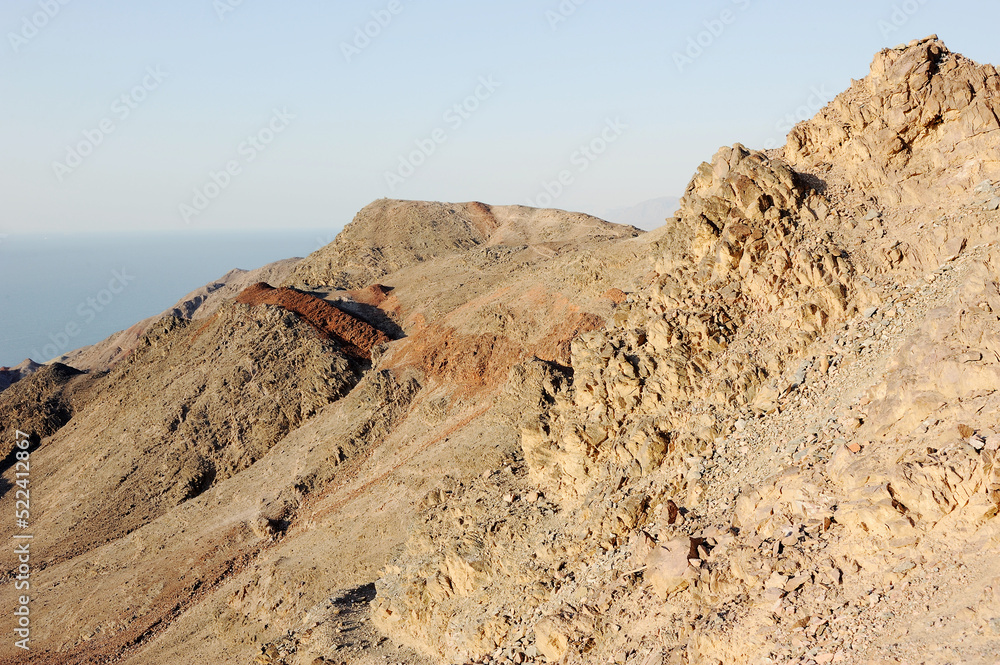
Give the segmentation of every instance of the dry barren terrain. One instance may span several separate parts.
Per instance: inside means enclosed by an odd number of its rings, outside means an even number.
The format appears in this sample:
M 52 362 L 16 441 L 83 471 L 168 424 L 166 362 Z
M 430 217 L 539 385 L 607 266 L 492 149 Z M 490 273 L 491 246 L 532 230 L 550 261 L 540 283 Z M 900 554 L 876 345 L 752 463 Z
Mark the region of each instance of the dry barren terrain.
M 187 297 L 166 315 L 42 368 L 27 365 L 5 375 L 0 406 L 5 453 L 12 453 L 15 428 L 31 434 L 31 651 L 0 642 L 0 663 L 247 663 L 297 665 L 332 663 L 618 663 L 626 665 L 809 663 L 997 663 L 1000 643 L 1000 77 L 994 67 L 969 61 L 932 37 L 878 53 L 869 73 L 791 133 L 783 150 L 723 147 L 696 171 L 675 215 L 648 234 L 577 213 L 510 206 L 379 200 L 364 208 L 332 244 L 306 258 L 228 277 Z M 0 514 L 15 511 L 14 458 L 3 466 Z M 18 561 L 10 547 L 0 559 L 4 597 L 12 599 Z M 0 522 L 0 538 L 13 542 L 10 520 Z M 9 612 L 0 632 L 13 635 Z

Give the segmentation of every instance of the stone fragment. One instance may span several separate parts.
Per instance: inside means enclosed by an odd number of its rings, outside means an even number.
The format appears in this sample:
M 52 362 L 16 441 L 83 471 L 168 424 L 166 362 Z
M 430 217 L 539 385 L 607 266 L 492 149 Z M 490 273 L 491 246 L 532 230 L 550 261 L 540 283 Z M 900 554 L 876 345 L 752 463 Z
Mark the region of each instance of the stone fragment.
M 783 587 L 785 591 L 790 593 L 800 588 L 805 584 L 811 581 L 812 577 L 810 573 L 804 572 L 787 581 Z
M 649 554 L 646 561 L 647 567 L 645 578 L 654 590 L 661 598 L 665 599 L 674 593 L 687 587 L 692 579 L 692 570 L 688 559 L 697 557 L 692 538 L 678 538 L 661 544 Z
M 670 526 L 677 522 L 679 514 L 679 508 L 673 500 L 669 500 L 666 502 L 667 518 L 667 522 Z
M 550 662 L 556 662 L 566 655 L 569 648 L 569 637 L 558 625 L 553 619 L 547 618 L 538 622 L 535 626 L 535 645 L 538 652 Z

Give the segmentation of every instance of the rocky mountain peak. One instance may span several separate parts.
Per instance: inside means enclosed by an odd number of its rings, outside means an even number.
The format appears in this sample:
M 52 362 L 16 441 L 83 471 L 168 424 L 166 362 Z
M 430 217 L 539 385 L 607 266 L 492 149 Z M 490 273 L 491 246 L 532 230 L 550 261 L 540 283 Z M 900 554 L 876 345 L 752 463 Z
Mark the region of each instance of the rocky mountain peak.
M 969 189 L 982 180 L 1000 178 L 1000 161 L 997 150 L 1000 136 L 1000 77 L 993 65 L 981 65 L 950 51 L 936 35 L 877 53 L 868 75 L 838 96 L 812 119 L 799 124 L 790 132 L 783 155 L 795 169 L 831 171 L 856 189 L 869 191 L 882 205 L 921 205 L 947 194 Z
M 563 245 L 583 240 L 619 237 L 625 234 L 638 234 L 638 229 L 616 225 L 586 214 L 517 206 L 492 206 L 477 202 L 453 203 L 380 199 L 363 208 L 331 244 L 319 249 L 298 265 L 287 285 L 329 284 L 342 288 L 362 288 L 391 273 L 437 258 L 487 247 L 523 247 L 555 242 Z

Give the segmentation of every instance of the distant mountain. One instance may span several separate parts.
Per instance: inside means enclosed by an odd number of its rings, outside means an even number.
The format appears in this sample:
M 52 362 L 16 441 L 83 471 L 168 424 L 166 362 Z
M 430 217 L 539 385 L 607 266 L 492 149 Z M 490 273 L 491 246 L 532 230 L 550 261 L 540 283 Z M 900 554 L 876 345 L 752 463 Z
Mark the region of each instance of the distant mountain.
M 635 226 L 644 230 L 652 230 L 658 228 L 664 224 L 665 220 L 673 215 L 679 207 L 680 198 L 667 196 L 648 200 L 633 206 L 613 209 L 599 216 L 608 221 L 615 223 Z
M 14 383 L 34 372 L 41 366 L 30 359 L 27 359 L 15 367 L 0 367 L 0 391 L 4 390 Z
M 84 371 L 103 371 L 108 370 L 133 351 L 154 324 L 165 316 L 172 316 L 179 319 L 192 320 L 206 319 L 215 313 L 222 303 L 235 297 L 245 289 L 258 282 L 284 280 L 302 258 L 291 258 L 278 261 L 253 270 L 234 269 L 213 282 L 190 292 L 170 309 L 141 321 L 128 328 L 113 335 L 100 342 L 71 351 L 53 360 Z

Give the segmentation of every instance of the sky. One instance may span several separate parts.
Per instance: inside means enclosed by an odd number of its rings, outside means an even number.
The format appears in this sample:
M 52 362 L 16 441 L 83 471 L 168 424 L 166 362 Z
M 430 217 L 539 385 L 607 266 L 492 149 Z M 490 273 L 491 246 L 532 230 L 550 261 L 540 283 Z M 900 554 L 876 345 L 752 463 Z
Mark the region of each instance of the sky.
M 32 232 L 236 230 L 277 228 L 336 229 L 348 222 L 359 209 L 379 197 L 535 205 L 596 213 L 682 193 L 696 166 L 724 145 L 740 142 L 755 148 L 780 146 L 793 121 L 814 114 L 826 101 L 866 74 L 873 55 L 880 49 L 936 32 L 952 49 L 981 62 L 1000 63 L 1000 3 L 968 0 L 797 2 L 774 0 L 723 0 L 684 3 L 646 0 L 395 0 L 266 2 L 262 0 L 3 0 L 0 14 L 0 235 Z

